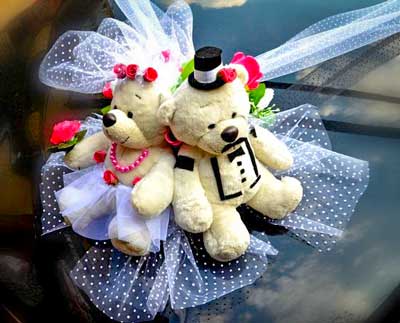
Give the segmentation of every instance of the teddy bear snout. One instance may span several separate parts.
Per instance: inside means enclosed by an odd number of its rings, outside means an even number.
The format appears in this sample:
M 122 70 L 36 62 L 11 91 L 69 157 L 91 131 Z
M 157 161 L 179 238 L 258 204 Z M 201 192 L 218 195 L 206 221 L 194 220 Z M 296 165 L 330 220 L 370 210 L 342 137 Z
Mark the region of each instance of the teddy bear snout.
M 103 117 L 103 125 L 106 127 L 110 127 L 116 123 L 116 116 L 114 114 L 110 113 L 106 113 Z
M 234 142 L 238 136 L 239 132 L 238 128 L 234 126 L 229 126 L 223 130 L 221 134 L 221 138 L 226 142 Z

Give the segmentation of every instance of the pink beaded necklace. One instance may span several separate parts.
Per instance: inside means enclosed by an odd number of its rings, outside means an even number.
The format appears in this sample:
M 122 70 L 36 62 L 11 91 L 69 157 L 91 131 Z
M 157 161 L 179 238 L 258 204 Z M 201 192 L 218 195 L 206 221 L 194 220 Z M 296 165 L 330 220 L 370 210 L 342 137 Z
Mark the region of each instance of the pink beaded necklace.
M 149 150 L 147 149 L 143 149 L 141 153 L 134 162 L 129 165 L 125 166 L 120 165 L 117 160 L 116 155 L 116 153 L 117 143 L 112 143 L 110 153 L 110 159 L 112 164 L 118 172 L 125 173 L 131 171 L 141 165 L 141 164 L 144 160 L 149 154 Z

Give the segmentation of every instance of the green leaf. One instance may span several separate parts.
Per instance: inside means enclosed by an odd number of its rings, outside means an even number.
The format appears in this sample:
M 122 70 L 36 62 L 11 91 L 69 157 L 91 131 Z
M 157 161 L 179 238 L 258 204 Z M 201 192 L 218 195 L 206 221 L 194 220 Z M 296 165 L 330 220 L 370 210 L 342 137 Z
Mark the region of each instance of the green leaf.
M 265 123 L 266 127 L 270 127 L 271 126 L 275 123 L 276 117 L 275 113 L 279 111 L 279 108 L 276 108 L 274 104 L 272 106 L 262 109 L 263 108 L 254 107 L 252 111 L 251 112 L 252 115 L 261 120 Z
M 110 111 L 111 109 L 111 105 L 110 105 L 103 107 L 100 111 L 102 115 L 104 115 Z
M 180 78 L 182 79 L 182 81 L 186 80 L 190 74 L 194 71 L 194 59 L 192 59 L 182 65 L 182 70 Z
M 174 93 L 179 87 L 189 76 L 194 70 L 194 59 L 192 59 L 182 65 L 182 70 L 181 74 L 176 83 L 171 88 L 171 92 Z
M 78 141 L 77 137 L 75 137 L 73 138 L 67 142 L 63 143 L 60 143 L 57 147 L 61 150 L 63 150 L 70 147 L 75 145 Z
M 250 101 L 254 103 L 255 106 L 257 106 L 260 101 L 265 94 L 266 87 L 265 84 L 261 83 L 260 83 L 258 87 L 256 89 L 249 91 L 249 97 Z
M 87 132 L 86 128 L 85 130 L 80 131 L 75 134 L 75 136 L 77 139 L 77 143 L 81 141 L 84 137 Z

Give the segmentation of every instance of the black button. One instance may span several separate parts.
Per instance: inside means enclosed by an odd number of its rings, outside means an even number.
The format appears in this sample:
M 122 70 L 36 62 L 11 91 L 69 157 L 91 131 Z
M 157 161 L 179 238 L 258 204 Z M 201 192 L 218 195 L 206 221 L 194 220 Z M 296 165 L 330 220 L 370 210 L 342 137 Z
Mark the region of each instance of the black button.
M 243 183 L 246 182 L 247 179 L 246 178 L 242 178 L 241 182 Z
M 242 164 L 241 160 L 240 162 L 239 160 L 237 163 L 238 166 L 241 166 Z
M 244 168 L 243 170 L 242 168 L 240 171 L 241 174 L 244 174 L 245 172 Z

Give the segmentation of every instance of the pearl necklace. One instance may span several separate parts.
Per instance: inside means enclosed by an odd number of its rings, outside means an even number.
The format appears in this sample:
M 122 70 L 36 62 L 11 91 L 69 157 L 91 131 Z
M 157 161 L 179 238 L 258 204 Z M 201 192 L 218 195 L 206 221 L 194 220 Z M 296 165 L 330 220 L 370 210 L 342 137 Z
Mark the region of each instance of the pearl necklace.
M 141 153 L 134 162 L 129 165 L 125 166 L 120 165 L 117 160 L 116 155 L 116 153 L 117 143 L 112 143 L 110 153 L 110 159 L 112 164 L 118 172 L 125 173 L 131 171 L 141 165 L 141 164 L 144 160 L 149 154 L 149 150 L 147 149 L 143 149 Z

